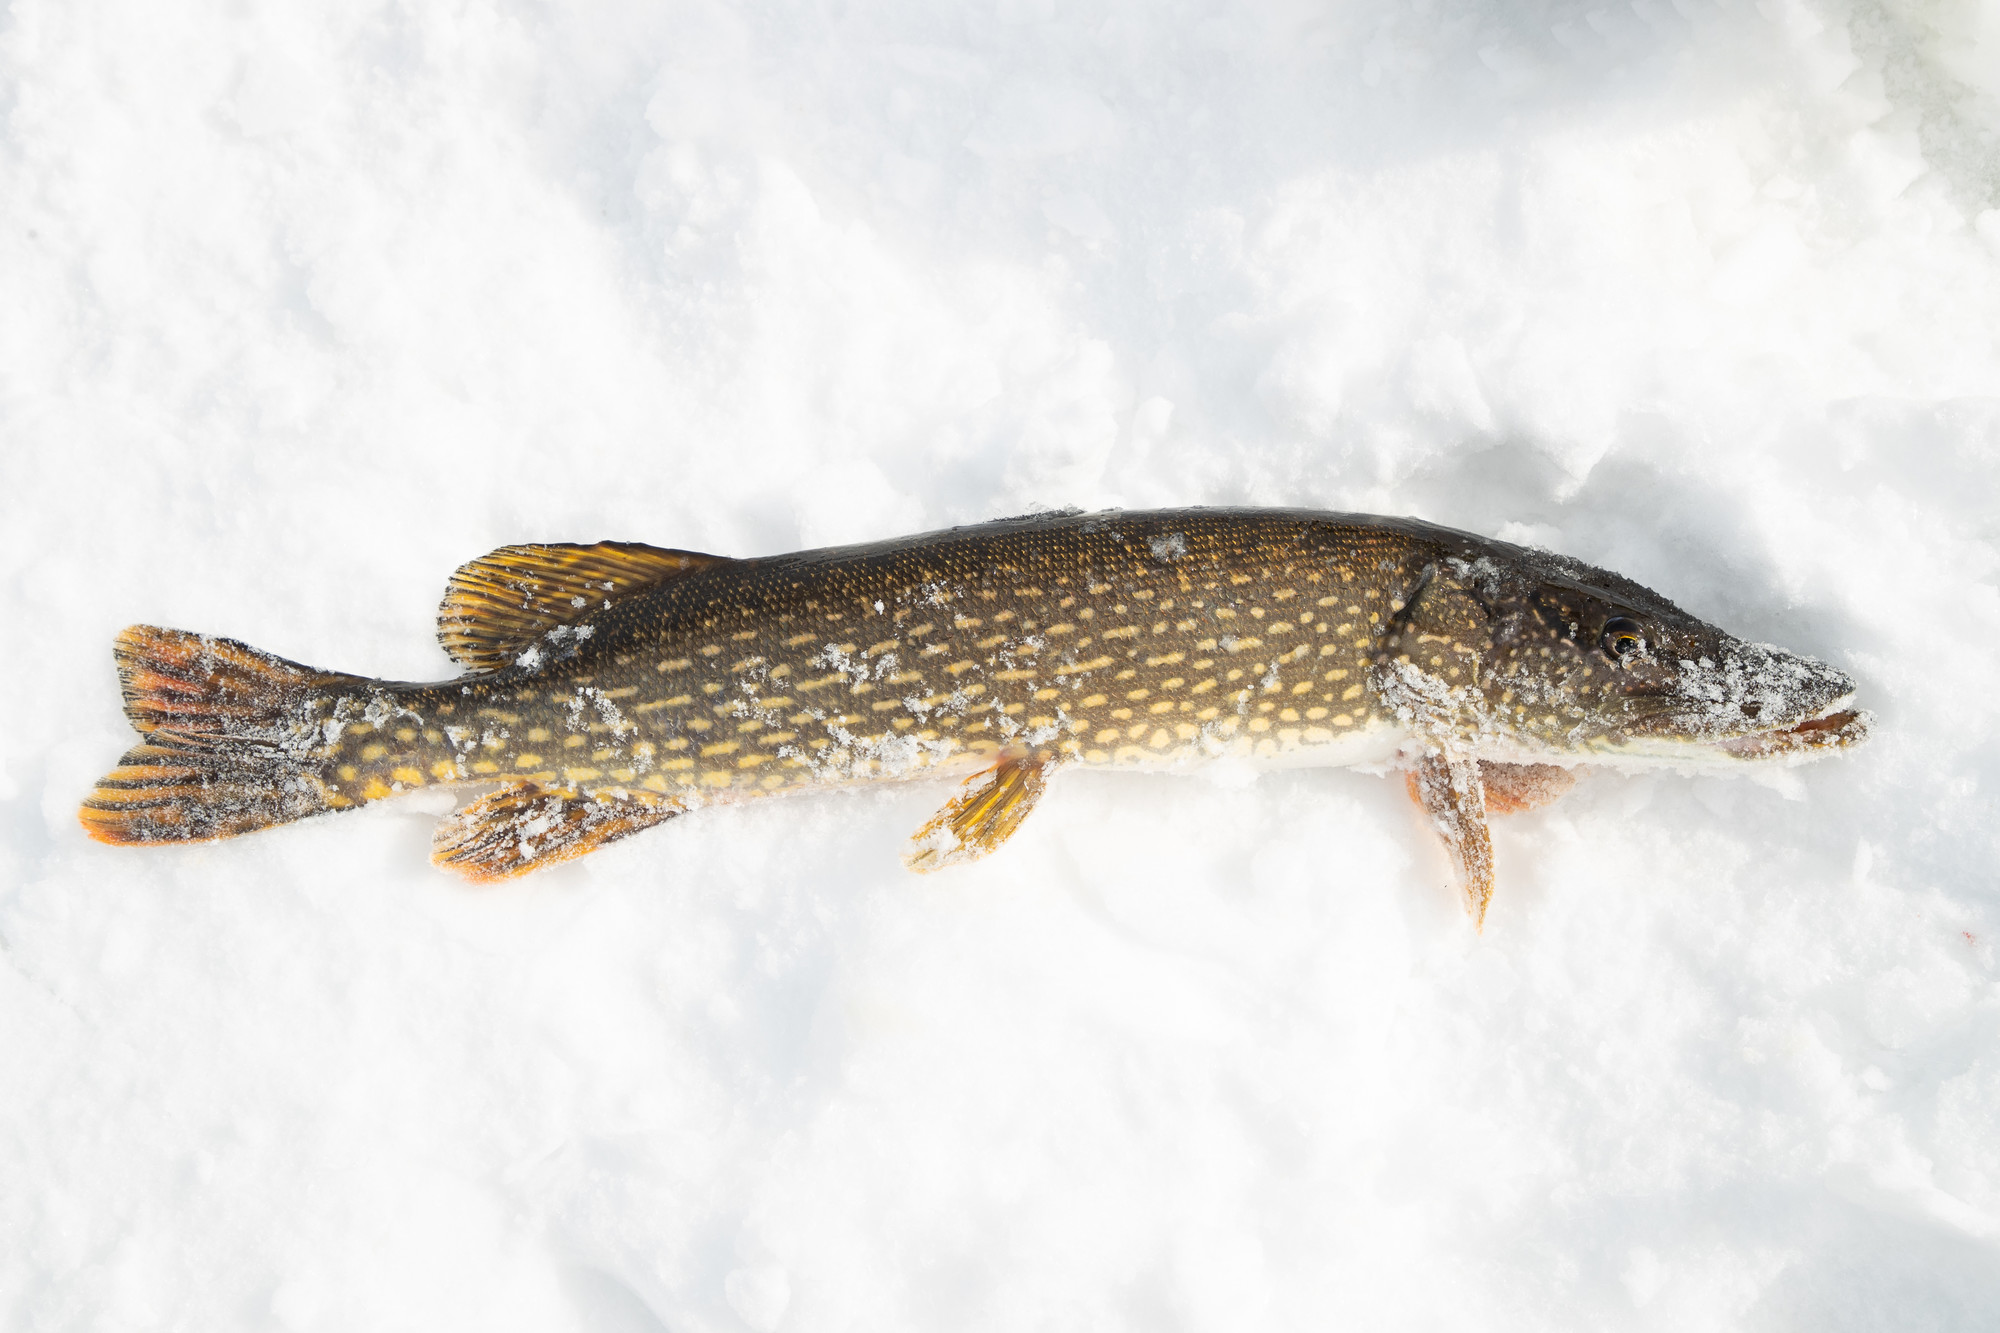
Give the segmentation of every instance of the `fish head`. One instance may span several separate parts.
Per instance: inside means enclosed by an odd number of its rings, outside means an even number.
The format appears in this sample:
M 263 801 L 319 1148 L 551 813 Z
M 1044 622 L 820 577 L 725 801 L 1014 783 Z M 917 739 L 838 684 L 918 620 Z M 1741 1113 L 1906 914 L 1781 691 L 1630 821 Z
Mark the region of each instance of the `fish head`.
M 1854 681 L 1826 664 L 1765 644 L 1740 641 L 1627 578 L 1539 551 L 1505 548 L 1504 553 L 1443 560 L 1432 566 L 1388 627 L 1375 671 L 1383 697 L 1422 729 L 1440 727 L 1485 753 L 1645 766 L 1727 767 L 1746 760 L 1798 760 L 1844 748 L 1866 738 L 1871 718 L 1854 707 Z

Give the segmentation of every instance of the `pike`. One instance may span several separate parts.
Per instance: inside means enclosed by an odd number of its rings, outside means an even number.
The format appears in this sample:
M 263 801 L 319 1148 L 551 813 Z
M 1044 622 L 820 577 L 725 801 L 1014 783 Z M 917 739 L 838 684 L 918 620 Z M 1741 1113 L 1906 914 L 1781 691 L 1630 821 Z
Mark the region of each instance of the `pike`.
M 1730 637 L 1628 579 L 1575 561 L 1410 519 L 1291 510 L 1202 509 L 1034 515 L 882 542 L 742 560 L 621 542 L 506 546 L 454 574 L 439 613 L 439 641 L 468 675 L 426 684 L 317 671 L 222 638 L 134 625 L 115 644 L 126 713 L 142 738 L 81 806 L 85 831 L 108 844 L 174 843 L 226 837 L 439 784 L 496 786 L 438 825 L 432 860 L 478 882 L 566 860 L 704 805 L 849 783 L 970 772 L 961 791 L 915 834 L 904 863 L 928 872 L 988 854 L 1016 831 L 1057 771 L 1071 767 L 1176 769 L 1227 756 L 1267 765 L 1399 768 L 1442 841 L 1475 924 L 1482 924 L 1495 882 L 1487 814 L 1531 808 L 1563 795 L 1580 765 L 1715 770 L 1806 760 L 1862 741 L 1870 728 L 1847 675 L 1812 660 Z

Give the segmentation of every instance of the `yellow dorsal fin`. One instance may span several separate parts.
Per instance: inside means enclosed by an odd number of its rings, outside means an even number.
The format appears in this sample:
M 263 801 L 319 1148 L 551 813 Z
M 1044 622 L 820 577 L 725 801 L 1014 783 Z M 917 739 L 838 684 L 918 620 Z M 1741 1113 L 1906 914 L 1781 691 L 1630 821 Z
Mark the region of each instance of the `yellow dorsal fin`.
M 439 610 L 438 633 L 442 646 L 458 664 L 475 671 L 490 671 L 509 664 L 545 633 L 559 625 L 575 624 L 636 591 L 676 576 L 727 562 L 722 557 L 621 542 L 591 544 L 525 544 L 502 547 L 456 570 Z

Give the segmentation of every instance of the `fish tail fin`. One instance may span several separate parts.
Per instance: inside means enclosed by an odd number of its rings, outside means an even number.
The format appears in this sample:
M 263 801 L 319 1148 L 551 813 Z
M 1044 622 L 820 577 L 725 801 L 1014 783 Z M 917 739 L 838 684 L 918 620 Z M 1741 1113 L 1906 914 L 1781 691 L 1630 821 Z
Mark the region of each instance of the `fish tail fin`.
M 351 804 L 321 780 L 329 749 L 314 706 L 357 678 L 318 672 L 227 639 L 147 626 L 132 626 L 119 635 L 114 648 L 127 717 L 145 739 L 128 752 L 82 804 L 78 815 L 86 832 L 97 841 L 120 844 L 208 840 L 236 835 Z

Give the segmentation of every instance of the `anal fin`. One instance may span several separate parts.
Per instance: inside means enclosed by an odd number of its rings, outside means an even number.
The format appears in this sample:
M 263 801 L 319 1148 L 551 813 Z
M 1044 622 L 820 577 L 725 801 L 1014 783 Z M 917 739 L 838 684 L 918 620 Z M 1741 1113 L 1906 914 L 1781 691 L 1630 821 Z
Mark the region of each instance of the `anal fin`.
M 1486 820 L 1486 801 L 1480 761 L 1468 755 L 1449 753 L 1423 755 L 1407 779 L 1411 796 L 1423 809 L 1444 844 L 1476 930 L 1481 928 L 1495 884 L 1491 840 Z
M 1016 831 L 1045 789 L 1049 762 L 1040 756 L 1008 753 L 993 767 L 968 779 L 961 794 L 950 801 L 912 837 L 912 845 L 902 858 L 908 869 L 925 873 L 972 861 L 993 851 Z
M 521 783 L 487 795 L 440 821 L 433 837 L 433 863 L 475 882 L 488 882 L 515 876 L 582 855 L 680 814 L 678 806 L 633 795 L 587 794 Z

